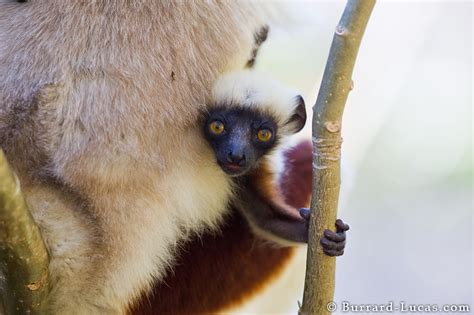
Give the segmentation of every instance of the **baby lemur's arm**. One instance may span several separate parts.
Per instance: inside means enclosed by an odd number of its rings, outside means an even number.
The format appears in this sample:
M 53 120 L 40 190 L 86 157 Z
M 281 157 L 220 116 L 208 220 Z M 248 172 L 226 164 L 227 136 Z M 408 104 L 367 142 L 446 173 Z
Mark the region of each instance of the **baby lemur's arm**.
M 286 204 L 283 198 L 283 194 L 273 180 L 273 174 L 266 162 L 260 164 L 258 168 L 249 175 L 239 178 L 239 185 L 240 189 L 239 199 L 236 203 L 240 211 L 246 218 L 254 232 L 268 239 L 272 239 L 281 244 L 294 242 L 301 243 L 306 243 L 308 240 L 308 223 L 310 212 L 308 208 L 295 209 Z M 320 242 L 325 253 L 330 256 L 341 256 L 344 252 L 346 236 L 345 232 L 349 230 L 349 226 L 341 220 L 337 220 L 335 224 L 336 232 L 329 230 L 325 230 Z
M 256 187 L 256 179 L 249 176 L 245 176 L 239 180 L 240 184 L 239 198 L 236 202 L 240 211 L 246 218 L 253 230 L 258 234 L 268 239 L 272 239 L 279 243 L 295 242 L 300 243 L 306 243 L 308 239 L 308 227 L 307 220 L 298 214 L 296 210 L 292 213 L 288 206 L 283 203 L 276 202 L 277 195 L 271 196 L 267 196 L 260 194 L 261 190 Z

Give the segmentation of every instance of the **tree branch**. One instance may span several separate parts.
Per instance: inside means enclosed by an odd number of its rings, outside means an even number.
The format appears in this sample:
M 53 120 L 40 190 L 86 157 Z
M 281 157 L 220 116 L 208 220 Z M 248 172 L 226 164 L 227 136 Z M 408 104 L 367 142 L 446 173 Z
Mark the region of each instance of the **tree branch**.
M 325 229 L 334 229 L 334 224 L 336 220 L 340 181 L 341 127 L 342 115 L 349 92 L 352 88 L 352 74 L 360 43 L 372 10 L 375 4 L 375 0 L 348 0 L 345 10 L 335 32 L 323 78 L 316 103 L 313 109 L 313 192 L 311 204 L 311 211 L 307 264 L 303 302 L 299 314 L 328 314 L 333 311 L 328 303 L 333 302 L 335 282 L 335 257 L 330 257 L 323 253 L 319 240 L 322 236 Z
M 18 179 L 11 170 L 2 151 L 0 149 L 0 269 L 0 308 L 7 314 L 44 314 L 43 309 L 48 291 L 48 272 L 49 256 L 39 230 L 32 217 L 21 193 Z

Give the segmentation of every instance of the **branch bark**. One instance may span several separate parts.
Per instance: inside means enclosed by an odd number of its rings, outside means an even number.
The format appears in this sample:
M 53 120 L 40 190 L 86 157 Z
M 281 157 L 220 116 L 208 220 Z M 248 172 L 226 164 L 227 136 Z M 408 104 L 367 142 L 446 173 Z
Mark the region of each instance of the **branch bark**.
M 18 179 L 10 168 L 2 151 L 0 149 L 0 269 L 0 309 L 7 314 L 45 314 L 44 307 L 48 290 L 48 272 L 49 256 L 39 230 L 32 217 L 21 193 Z
M 352 88 L 352 74 L 360 43 L 372 10 L 375 4 L 375 0 L 348 0 L 344 12 L 335 32 L 317 100 L 313 108 L 313 187 L 308 249 L 307 256 L 307 266 L 303 299 L 303 303 L 300 310 L 300 315 L 315 314 L 328 314 L 334 311 L 332 302 L 334 297 L 335 277 L 335 257 L 329 257 L 323 253 L 319 241 L 325 229 L 333 229 L 336 221 L 340 182 L 340 159 L 342 139 L 341 134 L 341 123 L 344 108 L 349 92 Z

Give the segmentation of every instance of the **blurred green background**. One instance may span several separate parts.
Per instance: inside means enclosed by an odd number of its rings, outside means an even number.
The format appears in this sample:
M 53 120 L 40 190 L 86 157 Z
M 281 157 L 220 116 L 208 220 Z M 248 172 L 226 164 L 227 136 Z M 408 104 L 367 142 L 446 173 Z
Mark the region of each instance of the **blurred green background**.
M 404 301 L 409 304 L 470 304 L 473 313 L 473 247 L 472 142 L 473 2 L 378 1 L 363 40 L 353 77 L 355 86 L 348 99 L 343 122 L 343 173 L 339 217 L 351 224 L 346 254 L 337 260 L 336 302 L 347 301 L 356 304 L 399 302 Z M 345 5 L 345 1 L 287 1 L 281 3 L 289 14 L 280 19 L 283 23 L 271 27 L 269 40 L 262 48 L 257 67 L 302 91 L 310 113 L 315 100 L 334 30 Z M 261 295 L 233 312 L 244 314 L 296 314 L 303 288 L 306 248 L 301 248 L 286 273 Z M 310 125 L 299 137 L 310 138 Z

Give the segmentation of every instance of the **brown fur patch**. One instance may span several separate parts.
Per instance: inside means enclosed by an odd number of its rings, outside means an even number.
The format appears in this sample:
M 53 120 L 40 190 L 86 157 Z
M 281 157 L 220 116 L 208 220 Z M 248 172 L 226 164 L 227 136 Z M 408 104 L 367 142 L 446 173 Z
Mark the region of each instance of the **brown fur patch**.
M 164 280 L 155 287 L 151 296 L 144 300 L 134 314 L 170 314 L 177 315 L 210 313 L 243 301 L 257 292 L 275 275 L 281 271 L 292 254 L 292 248 L 276 248 L 259 242 L 252 233 L 243 218 L 235 210 L 220 235 L 207 234 L 200 239 L 195 239 L 187 245 L 177 263 L 173 273 L 168 275 Z

